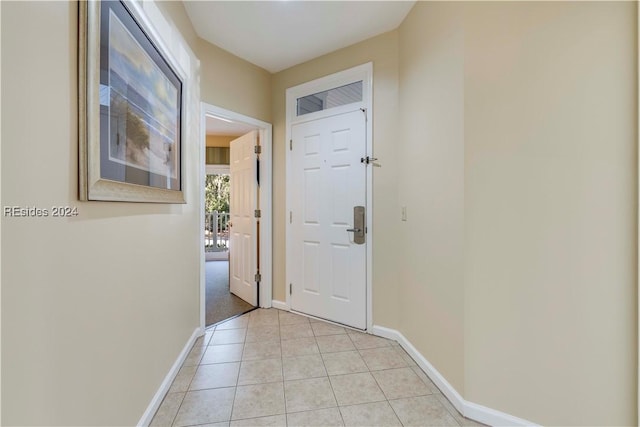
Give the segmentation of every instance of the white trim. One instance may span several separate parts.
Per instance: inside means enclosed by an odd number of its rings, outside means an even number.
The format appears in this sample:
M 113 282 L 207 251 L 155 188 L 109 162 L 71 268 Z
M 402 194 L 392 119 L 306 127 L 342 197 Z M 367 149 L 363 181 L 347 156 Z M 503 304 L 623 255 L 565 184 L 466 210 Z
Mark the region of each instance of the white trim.
M 367 294 L 366 309 L 366 319 L 367 330 L 372 329 L 373 325 L 373 254 L 374 238 L 373 215 L 373 165 L 366 167 L 366 213 L 367 241 L 366 256 L 367 260 L 366 273 L 367 277 L 366 290 Z M 363 93 L 366 97 L 367 120 L 366 125 L 366 151 L 369 156 L 375 157 L 373 149 L 373 77 L 373 62 L 368 62 L 365 66 L 367 78 L 363 83 Z
M 260 224 L 260 239 L 259 248 L 260 258 L 259 262 L 262 279 L 260 286 L 260 298 L 257 304 L 263 308 L 271 308 L 272 300 L 272 153 L 272 124 L 210 104 L 201 102 L 201 133 L 199 141 L 200 147 L 200 176 L 199 180 L 200 196 L 197 203 L 200 219 L 200 230 L 204 230 L 205 215 L 204 211 L 205 163 L 206 129 L 206 116 L 210 114 L 220 118 L 253 126 L 258 129 L 262 151 L 260 155 L 260 179 L 259 196 L 261 213 Z M 203 329 L 206 324 L 205 315 L 206 311 L 205 304 L 205 267 L 204 234 L 199 232 L 200 258 L 200 324 Z
M 290 124 L 312 120 L 336 114 L 339 108 L 347 108 L 351 111 L 354 105 L 361 104 L 366 108 L 371 102 L 372 98 L 371 85 L 373 70 L 373 63 L 369 62 L 346 70 L 341 71 L 286 89 L 287 102 L 286 107 L 287 117 L 287 130 L 290 130 Z M 363 81 L 363 101 L 354 103 L 343 106 L 320 111 L 299 116 L 296 115 L 296 99 L 309 95 L 352 83 L 361 80 Z
M 366 133 L 366 153 L 362 154 L 374 157 L 373 148 L 373 63 L 371 62 L 345 70 L 290 88 L 286 89 L 286 132 L 285 147 L 288 147 L 291 137 L 291 128 L 293 124 L 314 120 L 353 110 L 357 108 L 365 108 L 367 112 Z M 348 84 L 359 80 L 363 80 L 363 101 L 299 116 L 296 113 L 296 99 L 308 95 Z M 373 327 L 372 283 L 373 271 L 372 265 L 373 255 L 373 237 L 374 233 L 373 222 L 373 166 L 366 169 L 366 222 L 367 230 L 366 245 L 366 324 L 367 331 Z M 292 236 L 290 224 L 286 219 L 286 279 L 285 286 L 287 290 L 291 281 L 293 260 L 292 246 L 291 242 Z M 290 186 L 286 185 L 286 217 L 288 218 L 292 205 Z M 286 152 L 286 169 L 285 176 L 289 176 L 292 167 L 291 162 L 291 151 L 285 148 Z M 290 294 L 286 291 L 286 306 L 291 308 Z
M 210 164 L 206 164 L 205 167 L 205 171 L 206 175 L 229 175 L 230 173 L 230 165 L 222 165 Z
M 534 423 L 491 408 L 467 401 L 465 401 L 465 411 L 464 413 L 465 417 L 488 425 L 497 426 L 540 426 Z
M 459 412 L 464 414 L 464 399 L 442 375 L 435 368 L 399 331 L 375 325 L 372 329 L 372 334 L 397 341 L 417 363 L 420 367 L 448 399 Z
M 194 331 L 166 376 L 154 396 L 141 418 L 138 422 L 136 426 L 149 426 L 154 416 L 171 386 L 181 367 L 195 343 L 198 337 L 202 336 L 205 332 L 204 328 L 198 327 Z
M 290 309 L 286 302 L 284 302 L 277 300 L 272 300 L 272 307 L 276 309 L 287 311 L 290 311 Z
M 228 251 L 221 251 L 217 252 L 205 252 L 205 260 L 206 262 L 213 261 L 229 261 L 229 255 Z
M 191 56 L 195 56 L 194 52 L 188 46 L 178 31 L 167 22 L 162 14 L 153 2 L 144 2 L 146 3 L 132 1 L 126 3 L 126 7 L 132 14 L 153 42 L 183 81 L 183 88 L 187 85 L 185 80 L 189 74 L 187 69 L 189 66 L 186 62 L 187 56 L 179 58 L 180 49 L 187 51 Z M 176 46 L 175 37 L 179 40 L 179 47 Z M 174 50 L 168 48 L 171 44 Z M 183 62 L 178 60 L 183 59 Z
M 272 141 L 272 125 L 264 122 L 259 122 L 264 124 L 260 132 L 260 142 L 262 149 L 260 156 L 260 207 L 261 211 L 260 250 L 260 269 L 262 277 L 260 299 L 259 303 L 261 308 L 270 308 L 272 303 L 273 294 L 272 290 L 273 283 L 272 278 L 273 262 L 272 258 L 273 254 L 272 207 L 273 200 L 272 191 L 272 172 L 273 168 Z
M 206 108 L 203 102 L 201 108 L 200 132 L 199 141 L 199 183 L 198 200 L 196 204 L 198 210 L 199 220 L 198 239 L 200 251 L 199 280 L 200 316 L 200 328 L 206 328 L 206 273 L 205 236 L 203 230 L 205 230 L 205 204 L 206 156 Z
M 336 116 L 359 110 L 361 108 L 367 108 L 364 98 L 363 101 L 357 102 L 335 107 L 328 109 L 306 114 L 302 116 L 296 116 L 292 118 L 291 125 L 309 122 L 324 118 Z M 298 96 L 294 94 L 294 98 L 289 101 L 294 102 Z
M 371 334 L 397 341 L 401 346 L 416 362 L 419 366 L 452 404 L 464 417 L 492 426 L 537 426 L 537 424 L 472 402 L 466 401 L 448 381 L 444 377 L 411 343 L 403 334 L 396 330 L 376 325 L 371 328 Z
M 2 420 L 2 392 L 0 386 L 0 420 Z M 2 292 L 1 291 L 2 287 L 1 282 L 1 273 L 0 276 L 0 308 L 1 306 L 1 296 Z M 0 366 L 2 366 L 2 352 L 0 349 Z M 1 259 L 2 261 L 1 248 L 1 244 L 0 246 L 0 265 L 2 265 Z M 1 64 L 2 60 L 0 54 L 0 75 L 2 70 Z M 0 371 L 0 384 L 2 384 L 2 379 L 1 368 Z M 2 233 L 1 230 L 1 225 L 2 221 L 0 221 L 0 242 Z M 1 13 L 2 7 L 0 3 L 0 23 L 1 21 Z M 2 99 L 1 94 L 1 84 L 0 87 L 0 100 Z M 1 315 L 0 318 L 0 330 L 2 330 L 1 323 Z M 1 114 L 1 101 L 0 104 L 0 117 L 2 117 Z M 1 162 L 0 160 L 0 169 L 1 171 Z M 3 176 L 0 171 L 0 177 Z M 0 159 L 1 157 L 1 149 L 0 151 Z M 1 192 L 1 184 L 0 186 L 0 194 Z M 6 225 L 5 227 L 5 234 L 6 232 Z M 7 35 L 4 39 L 6 40 Z M 1 197 L 0 195 L 0 200 L 2 200 Z M 1 47 L 1 40 L 0 45 Z M 5 63 L 6 65 L 6 58 Z M 1 129 L 1 122 L 0 127 Z M 6 153 L 5 156 L 6 159 Z M 0 346 L 1 349 L 1 343 Z

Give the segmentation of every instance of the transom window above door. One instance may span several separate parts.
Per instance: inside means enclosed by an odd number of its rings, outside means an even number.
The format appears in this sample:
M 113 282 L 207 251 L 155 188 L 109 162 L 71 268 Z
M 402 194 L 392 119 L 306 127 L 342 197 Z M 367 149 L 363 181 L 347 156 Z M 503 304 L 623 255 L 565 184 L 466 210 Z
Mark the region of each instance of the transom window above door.
M 357 102 L 363 101 L 363 80 L 302 97 L 297 98 L 296 115 L 300 116 L 311 113 L 341 106 Z

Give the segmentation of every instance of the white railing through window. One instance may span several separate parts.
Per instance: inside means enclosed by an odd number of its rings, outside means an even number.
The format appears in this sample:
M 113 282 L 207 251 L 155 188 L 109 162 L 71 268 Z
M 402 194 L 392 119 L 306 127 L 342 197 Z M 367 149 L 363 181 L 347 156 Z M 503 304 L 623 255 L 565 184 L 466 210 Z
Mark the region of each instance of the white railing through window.
M 229 245 L 229 229 L 228 225 L 229 219 L 229 213 L 213 211 L 214 212 L 205 213 L 205 252 L 217 252 L 228 251 Z

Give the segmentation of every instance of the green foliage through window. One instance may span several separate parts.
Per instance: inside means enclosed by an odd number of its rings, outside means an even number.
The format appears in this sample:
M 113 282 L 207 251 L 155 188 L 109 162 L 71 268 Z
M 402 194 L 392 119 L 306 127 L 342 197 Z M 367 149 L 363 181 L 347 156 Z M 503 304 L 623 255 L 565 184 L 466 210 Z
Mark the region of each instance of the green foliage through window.
M 206 175 L 205 198 L 205 206 L 206 212 L 211 212 L 215 211 L 222 212 L 229 212 L 230 194 L 230 175 Z

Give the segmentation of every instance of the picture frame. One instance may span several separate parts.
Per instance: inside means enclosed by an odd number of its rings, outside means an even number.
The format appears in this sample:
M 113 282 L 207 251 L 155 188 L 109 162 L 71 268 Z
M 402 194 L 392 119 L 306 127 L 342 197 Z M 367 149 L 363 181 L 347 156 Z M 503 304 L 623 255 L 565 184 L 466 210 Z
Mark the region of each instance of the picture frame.
M 108 1 L 79 1 L 79 199 L 83 201 L 109 201 L 171 203 L 185 203 L 183 183 L 184 101 L 183 85 L 185 80 L 160 42 L 152 36 L 153 32 L 135 4 L 123 1 L 112 0 Z

